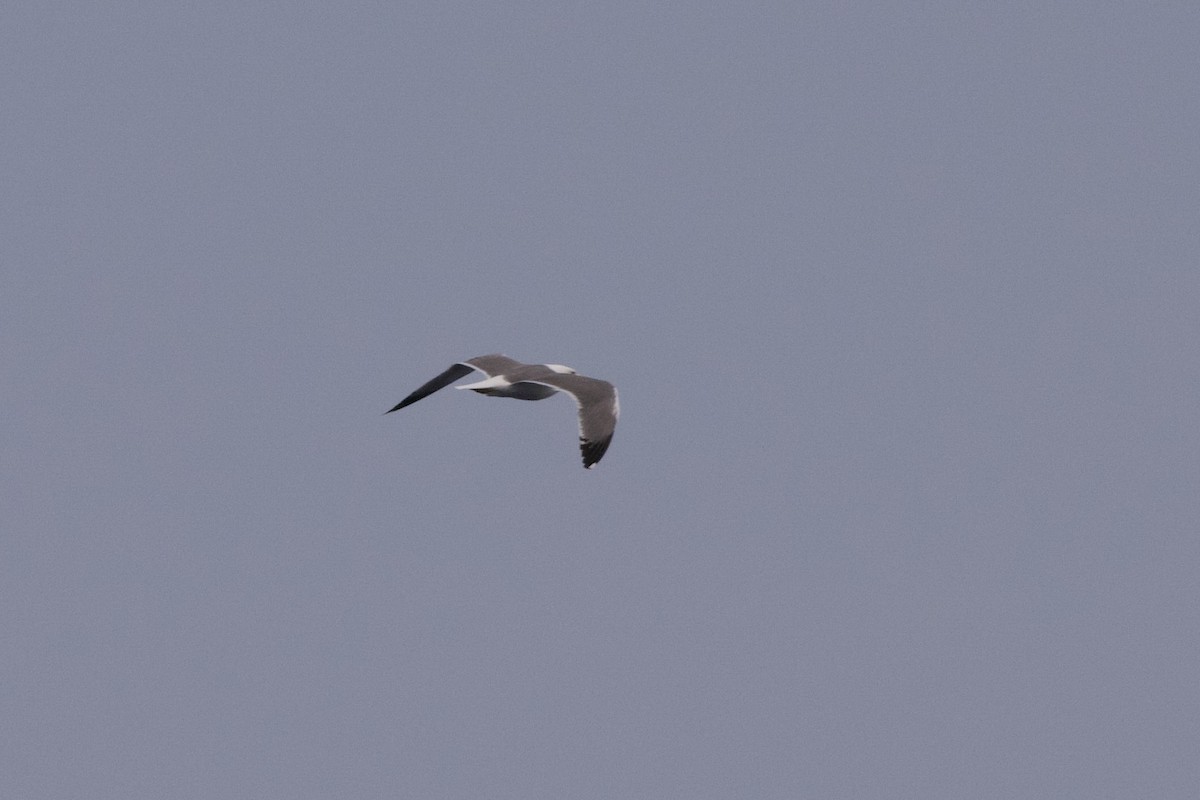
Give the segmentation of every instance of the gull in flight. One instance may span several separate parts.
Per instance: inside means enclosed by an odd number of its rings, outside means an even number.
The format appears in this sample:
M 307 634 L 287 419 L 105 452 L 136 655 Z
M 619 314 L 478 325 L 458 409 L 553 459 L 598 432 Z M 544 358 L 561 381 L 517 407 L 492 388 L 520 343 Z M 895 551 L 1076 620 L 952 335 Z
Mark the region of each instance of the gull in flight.
M 619 414 L 619 405 L 616 387 L 605 381 L 580 375 L 570 368 L 559 364 L 525 364 L 500 354 L 490 354 L 458 362 L 414 391 L 386 413 L 396 411 L 414 403 L 476 370 L 487 376 L 483 381 L 454 387 L 458 389 L 468 389 L 484 395 L 529 400 L 540 400 L 562 391 L 573 397 L 578 407 L 581 452 L 584 468 L 591 469 L 602 458 L 611 441 Z

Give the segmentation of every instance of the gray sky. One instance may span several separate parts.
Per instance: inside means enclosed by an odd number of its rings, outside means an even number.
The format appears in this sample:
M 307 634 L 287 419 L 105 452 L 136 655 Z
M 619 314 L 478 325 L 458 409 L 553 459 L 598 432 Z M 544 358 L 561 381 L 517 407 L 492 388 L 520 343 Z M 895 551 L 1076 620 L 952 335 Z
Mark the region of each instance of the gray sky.
M 494 4 L 13 4 L 0 22 L 0 402 L 0 796 L 18 798 L 1186 798 L 1200 792 L 1200 428 L 1200 146 L 1200 10 L 1191 3 L 519 3 Z M 453 361 L 498 350 L 521 360 L 560 362 L 619 386 L 624 416 L 604 462 L 580 469 L 573 406 L 565 397 L 532 405 L 447 390 L 392 416 L 381 413 Z

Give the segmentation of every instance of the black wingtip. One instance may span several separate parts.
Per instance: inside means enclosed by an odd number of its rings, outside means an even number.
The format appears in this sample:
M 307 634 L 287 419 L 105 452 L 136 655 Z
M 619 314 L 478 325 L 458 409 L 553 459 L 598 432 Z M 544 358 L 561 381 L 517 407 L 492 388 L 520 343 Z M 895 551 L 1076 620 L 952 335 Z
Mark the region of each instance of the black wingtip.
M 395 406 L 384 413 L 385 415 L 406 407 L 414 403 L 418 400 L 423 398 L 426 394 L 420 394 L 420 390 L 415 392 L 406 397 Z
M 401 409 L 414 403 L 448 385 L 459 378 L 471 373 L 475 368 L 464 363 L 456 363 L 436 377 L 430 380 L 406 397 L 394 407 L 385 413 L 385 415 Z
M 611 441 L 611 437 L 598 441 L 588 441 L 580 437 L 580 446 L 584 469 L 591 469 L 599 462 L 605 453 Z

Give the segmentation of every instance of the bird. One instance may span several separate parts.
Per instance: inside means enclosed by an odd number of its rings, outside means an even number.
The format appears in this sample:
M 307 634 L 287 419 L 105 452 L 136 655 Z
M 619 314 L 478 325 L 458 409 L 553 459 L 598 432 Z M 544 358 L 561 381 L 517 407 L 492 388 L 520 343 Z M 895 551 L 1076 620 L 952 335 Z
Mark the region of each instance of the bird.
M 457 385 L 456 389 L 468 389 L 483 395 L 528 400 L 541 400 L 562 391 L 574 398 L 578 408 L 580 450 L 584 468 L 591 469 L 600 461 L 610 444 L 619 415 L 619 402 L 616 388 L 607 381 L 580 375 L 572 368 L 559 364 L 525 364 L 501 354 L 489 354 L 457 362 L 436 377 L 422 385 L 389 410 L 385 415 L 404 408 L 426 397 L 474 371 L 482 372 L 487 378 L 475 383 Z

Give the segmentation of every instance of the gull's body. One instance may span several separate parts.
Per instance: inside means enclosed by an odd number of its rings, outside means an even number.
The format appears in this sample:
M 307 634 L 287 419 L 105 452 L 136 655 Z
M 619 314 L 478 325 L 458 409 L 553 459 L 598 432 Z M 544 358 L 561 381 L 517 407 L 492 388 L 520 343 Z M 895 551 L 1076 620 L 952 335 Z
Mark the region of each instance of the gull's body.
M 590 469 L 602 458 L 611 441 L 619 413 L 619 402 L 615 387 L 608 382 L 576 374 L 571 368 L 556 364 L 525 364 L 499 354 L 474 357 L 457 363 L 413 392 L 386 413 L 401 409 L 431 394 L 476 370 L 487 376 L 484 380 L 454 387 L 460 389 L 468 389 L 485 395 L 527 400 L 541 400 L 561 391 L 575 398 L 579 410 L 580 444 L 584 467 Z

